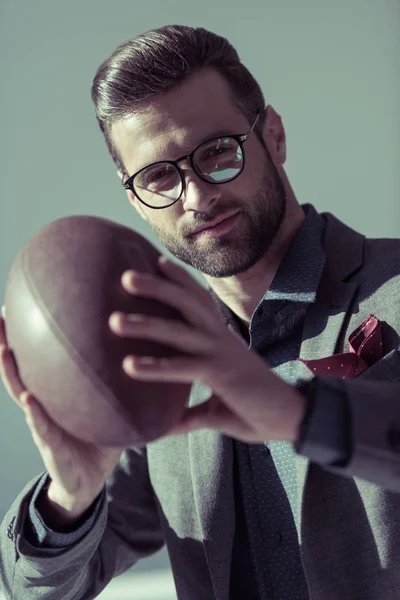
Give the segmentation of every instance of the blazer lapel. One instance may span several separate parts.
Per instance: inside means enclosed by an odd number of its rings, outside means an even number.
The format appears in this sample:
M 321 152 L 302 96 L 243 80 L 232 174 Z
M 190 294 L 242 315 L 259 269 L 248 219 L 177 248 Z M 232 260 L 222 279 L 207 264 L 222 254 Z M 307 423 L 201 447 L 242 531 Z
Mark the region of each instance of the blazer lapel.
M 232 440 L 215 430 L 200 430 L 188 433 L 188 441 L 192 483 L 194 492 L 195 506 L 202 533 L 204 549 L 208 563 L 216 600 L 228 600 L 232 548 L 235 523 Z M 200 382 L 195 382 L 190 401 L 190 407 L 198 404 L 208 398 L 212 391 Z
M 317 294 L 317 301 L 308 308 L 305 319 L 303 331 L 300 358 L 309 360 L 329 356 L 335 353 L 337 344 L 346 325 L 346 317 L 350 314 L 351 303 L 358 288 L 358 283 L 346 283 L 345 281 L 353 273 L 361 267 L 365 237 L 346 226 L 332 215 L 328 214 L 325 217 L 327 222 L 324 237 L 324 244 L 326 255 L 326 263 Z M 305 371 L 309 372 L 305 366 Z
M 308 360 L 326 357 L 336 353 L 336 346 L 341 336 L 350 307 L 351 303 L 358 288 L 358 284 L 354 283 L 343 283 L 333 280 L 328 274 L 324 274 L 322 279 L 319 291 L 319 298 L 315 304 L 310 305 L 305 317 L 300 354 L 300 358 Z M 310 373 L 309 380 L 313 376 L 305 366 L 306 371 Z
M 326 264 L 317 293 L 317 302 L 311 305 L 307 311 L 304 324 L 300 354 L 300 358 L 308 360 L 326 357 L 342 350 L 337 348 L 338 341 L 342 339 L 351 311 L 352 302 L 359 286 L 354 282 L 344 282 L 362 266 L 365 237 L 344 224 L 331 214 L 321 215 L 327 220 L 324 238 L 324 245 L 326 253 Z M 297 483 L 298 487 L 299 506 L 302 506 L 302 501 L 305 483 L 308 472 L 309 460 L 305 457 L 296 454 Z M 305 380 L 311 380 L 313 375 L 310 371 L 301 361 L 297 361 L 298 365 L 297 376 Z

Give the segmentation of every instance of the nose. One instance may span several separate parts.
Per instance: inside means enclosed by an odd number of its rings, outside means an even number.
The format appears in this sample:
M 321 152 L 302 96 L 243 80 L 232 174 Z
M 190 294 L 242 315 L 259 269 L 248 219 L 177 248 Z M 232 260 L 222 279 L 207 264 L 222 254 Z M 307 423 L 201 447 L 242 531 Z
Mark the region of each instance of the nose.
M 212 184 L 202 179 L 191 167 L 188 168 L 181 166 L 185 182 L 182 198 L 183 207 L 187 211 L 192 210 L 202 212 L 208 212 L 210 207 L 220 199 L 222 190 L 218 185 Z

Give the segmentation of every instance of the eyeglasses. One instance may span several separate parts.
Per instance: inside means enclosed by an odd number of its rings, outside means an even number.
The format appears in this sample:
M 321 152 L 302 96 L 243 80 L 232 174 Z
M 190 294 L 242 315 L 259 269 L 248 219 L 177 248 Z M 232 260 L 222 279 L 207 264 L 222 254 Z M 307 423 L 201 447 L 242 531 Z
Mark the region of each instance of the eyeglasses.
M 161 209 L 169 207 L 181 198 L 185 185 L 185 179 L 182 171 L 178 163 L 184 160 L 189 160 L 193 169 L 200 178 L 209 183 L 218 185 L 232 181 L 240 175 L 244 168 L 245 162 L 243 143 L 248 139 L 256 124 L 262 111 L 258 111 L 256 118 L 247 134 L 230 135 L 217 137 L 204 142 L 194 149 L 192 153 L 184 156 L 174 161 L 161 161 L 148 165 L 128 178 L 121 186 L 126 189 L 130 189 L 143 204 L 154 209 Z

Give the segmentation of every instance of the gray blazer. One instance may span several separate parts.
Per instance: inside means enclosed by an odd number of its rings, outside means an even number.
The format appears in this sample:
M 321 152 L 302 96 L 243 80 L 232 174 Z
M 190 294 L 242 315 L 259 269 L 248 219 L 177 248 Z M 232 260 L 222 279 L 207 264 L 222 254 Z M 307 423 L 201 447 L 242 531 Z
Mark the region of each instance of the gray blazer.
M 300 358 L 313 359 L 347 351 L 347 338 L 371 312 L 383 323 L 384 357 L 356 379 L 345 380 L 352 414 L 353 456 L 346 467 L 323 467 L 296 453 L 296 461 L 301 553 L 312 600 L 399 600 L 400 589 L 400 239 L 368 239 L 346 226 L 329 213 L 324 213 L 327 225 L 324 241 L 327 254 L 327 263 L 318 293 L 317 303 L 310 306 L 306 316 Z M 110 477 L 99 500 L 93 527 L 73 546 L 56 549 L 36 548 L 27 541 L 23 530 L 29 502 L 43 473 L 31 480 L 18 496 L 3 520 L 0 536 L 0 574 L 7 598 L 15 600 L 74 600 L 95 598 L 111 579 L 167 544 L 179 600 L 229 600 L 230 561 L 234 532 L 234 512 L 232 478 L 232 441 L 215 431 L 203 430 L 156 441 L 143 450 L 127 449 Z M 211 392 L 198 381 L 192 387 L 191 406 L 205 399 Z M 313 374 L 300 362 L 299 377 L 309 380 Z

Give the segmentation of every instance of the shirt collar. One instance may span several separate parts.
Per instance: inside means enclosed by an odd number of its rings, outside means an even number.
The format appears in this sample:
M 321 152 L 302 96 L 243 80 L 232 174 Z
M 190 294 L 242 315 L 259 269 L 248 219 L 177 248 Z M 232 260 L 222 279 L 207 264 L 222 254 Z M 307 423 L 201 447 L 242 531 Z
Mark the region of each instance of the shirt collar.
M 305 213 L 305 219 L 293 239 L 280 265 L 270 286 L 261 300 L 283 300 L 295 302 L 315 303 L 318 288 L 326 260 L 325 250 L 323 244 L 323 235 L 325 227 L 325 221 L 311 204 L 300 205 Z M 220 299 L 210 287 L 207 289 L 215 300 L 222 317 L 228 322 L 232 321 L 233 313 Z
M 315 303 L 317 291 L 326 260 L 326 255 L 323 243 L 323 235 L 326 223 L 311 204 L 301 205 L 305 214 L 305 218 L 301 226 L 295 235 L 281 263 L 269 288 L 262 299 L 269 300 L 284 300 L 298 302 Z

